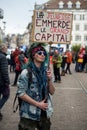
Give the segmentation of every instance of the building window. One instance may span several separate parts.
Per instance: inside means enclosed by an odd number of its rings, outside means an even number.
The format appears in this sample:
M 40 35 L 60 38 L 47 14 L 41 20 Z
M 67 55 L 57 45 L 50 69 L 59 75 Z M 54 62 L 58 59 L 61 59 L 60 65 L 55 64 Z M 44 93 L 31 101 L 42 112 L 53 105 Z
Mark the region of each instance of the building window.
M 35 5 L 35 9 L 37 10 L 44 9 L 44 5 Z
M 76 20 L 80 20 L 80 15 L 78 13 L 76 16 Z
M 87 41 L 87 35 L 84 36 L 84 41 Z
M 73 16 L 74 20 L 76 20 L 76 15 Z
M 78 23 L 75 27 L 75 30 L 78 31 L 80 30 L 80 25 Z
M 76 35 L 75 37 L 75 41 L 81 41 L 81 36 L 80 35 Z
M 84 19 L 83 15 L 77 14 L 78 15 L 74 15 L 74 20 L 83 20 Z
M 84 27 L 84 31 L 87 31 L 87 24 L 85 24 Z
M 68 3 L 68 8 L 71 9 L 72 7 L 72 2 L 70 0 Z
M 78 0 L 76 3 L 76 8 L 79 9 L 81 4 Z
M 81 15 L 81 20 L 84 20 L 84 15 Z
M 64 5 L 63 1 L 60 1 L 59 4 L 59 8 L 62 9 Z
M 84 20 L 87 20 L 87 14 L 84 15 Z

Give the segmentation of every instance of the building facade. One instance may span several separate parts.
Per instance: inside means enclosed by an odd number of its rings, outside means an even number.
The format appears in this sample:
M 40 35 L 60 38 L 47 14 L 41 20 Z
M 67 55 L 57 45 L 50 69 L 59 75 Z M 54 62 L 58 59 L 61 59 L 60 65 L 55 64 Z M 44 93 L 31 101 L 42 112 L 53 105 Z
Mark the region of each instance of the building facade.
M 77 44 L 86 45 L 87 47 L 87 0 L 49 0 L 49 1 L 45 3 L 42 5 L 35 5 L 35 10 L 40 10 L 55 11 L 62 12 L 71 13 L 73 14 L 73 18 L 72 31 L 71 41 L 70 48 L 73 45 Z

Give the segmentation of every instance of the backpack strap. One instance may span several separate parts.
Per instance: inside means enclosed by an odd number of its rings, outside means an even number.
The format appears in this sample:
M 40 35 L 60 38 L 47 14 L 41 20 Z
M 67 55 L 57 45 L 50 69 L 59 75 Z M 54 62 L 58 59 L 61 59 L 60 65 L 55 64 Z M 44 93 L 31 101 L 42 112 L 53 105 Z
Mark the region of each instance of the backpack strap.
M 13 103 L 13 110 L 14 114 L 18 109 L 19 105 L 19 102 L 16 106 L 15 108 L 16 99 L 17 100 L 18 99 L 18 95 L 16 93 Z

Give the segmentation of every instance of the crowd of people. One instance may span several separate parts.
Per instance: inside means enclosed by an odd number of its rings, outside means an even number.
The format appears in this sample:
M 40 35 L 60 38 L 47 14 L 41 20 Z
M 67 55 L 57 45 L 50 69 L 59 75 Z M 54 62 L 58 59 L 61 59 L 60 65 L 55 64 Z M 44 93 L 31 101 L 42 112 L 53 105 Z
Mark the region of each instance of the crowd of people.
M 50 55 L 50 60 L 53 70 L 54 78 L 54 82 L 62 83 L 61 82 L 61 76 L 65 76 L 65 74 L 70 74 L 70 75 L 72 74 L 71 69 L 71 63 L 74 63 L 75 64 L 75 72 L 83 72 L 87 73 L 87 51 L 85 47 L 83 48 L 82 46 L 81 49 L 78 51 L 80 52 L 78 52 L 73 55 L 72 50 L 71 52 L 68 48 L 65 52 L 61 53 L 57 50 L 59 49 L 55 49 L 54 51 L 55 52 Z M 74 59 L 74 62 L 73 61 Z
M 85 48 L 81 47 L 82 48 L 78 51 L 80 52 L 75 53 L 75 55 L 73 55 L 73 53 L 68 49 L 64 52 L 61 53 L 57 50 L 59 49 L 55 49 L 53 53 L 52 52 L 52 56 L 50 53 L 50 61 L 51 63 L 49 64 L 52 64 L 53 73 L 54 77 L 53 80 L 54 78 L 54 82 L 57 82 L 61 83 L 61 76 L 65 76 L 65 74 L 70 73 L 68 74 L 72 74 L 71 69 L 71 63 L 73 62 L 73 58 L 74 58 L 75 66 L 75 71 L 78 72 L 87 72 L 87 50 Z M 17 85 L 17 81 L 18 77 L 20 74 L 23 68 L 24 67 L 22 67 L 24 63 L 28 63 L 28 52 L 26 56 L 26 54 L 23 50 L 23 49 L 20 50 L 17 46 L 14 52 L 13 50 L 11 54 L 10 67 L 10 72 L 13 71 L 15 72 L 15 76 L 14 83 L 13 82 L 12 86 L 16 86 Z
M 61 54 L 58 50 L 59 49 L 55 49 L 53 54 L 52 55 L 51 64 L 53 65 L 52 68 L 53 68 L 54 82 L 57 82 L 61 83 L 61 76 L 64 76 L 66 72 L 67 73 L 72 74 L 70 68 L 70 66 L 72 62 L 72 53 L 68 50 L 65 52 Z M 25 54 L 23 50 L 20 50 L 17 46 L 14 52 L 13 50 L 11 53 L 10 68 L 10 72 L 13 72 L 11 71 L 15 72 L 14 84 L 13 82 L 12 86 L 16 86 L 17 85 L 17 81 L 19 76 L 21 73 L 21 72 L 24 68 L 23 66 L 28 63 L 28 58 Z
M 83 72 L 83 71 L 87 73 L 87 51 L 84 46 L 84 48 L 83 49 L 83 46 L 77 54 L 76 53 L 75 59 L 76 63 L 75 61 L 75 71 L 78 72 Z
M 67 51 L 62 53 L 62 54 L 57 50 L 59 49 L 55 49 L 54 53 L 52 55 L 52 61 L 51 59 L 53 66 L 53 70 L 54 78 L 54 82 L 62 83 L 61 82 L 61 76 L 65 76 L 66 73 L 72 74 L 70 67 L 70 66 L 72 62 L 72 56 L 73 58 L 72 54 L 73 53 L 69 51 L 71 50 L 65 50 Z

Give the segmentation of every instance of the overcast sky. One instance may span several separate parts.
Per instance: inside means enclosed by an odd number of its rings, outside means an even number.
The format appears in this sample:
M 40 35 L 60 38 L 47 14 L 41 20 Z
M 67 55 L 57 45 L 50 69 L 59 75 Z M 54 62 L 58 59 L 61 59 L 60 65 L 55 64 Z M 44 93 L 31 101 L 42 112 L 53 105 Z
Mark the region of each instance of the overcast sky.
M 35 3 L 36 1 L 36 4 L 42 4 L 48 1 L 49 0 L 0 0 L 0 8 L 4 10 L 4 18 L 1 20 L 0 18 L 0 25 L 2 28 L 3 30 L 3 21 L 7 22 L 6 23 L 6 27 L 5 32 L 7 34 L 9 34 L 18 33 L 16 34 L 20 33 L 22 34 L 25 30 L 25 29 L 27 26 L 30 21 L 31 23 L 31 16 L 33 15 L 33 11 Z

